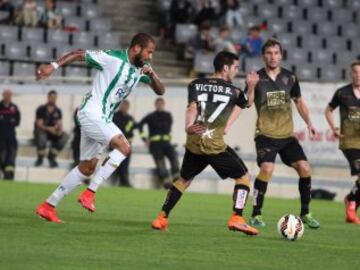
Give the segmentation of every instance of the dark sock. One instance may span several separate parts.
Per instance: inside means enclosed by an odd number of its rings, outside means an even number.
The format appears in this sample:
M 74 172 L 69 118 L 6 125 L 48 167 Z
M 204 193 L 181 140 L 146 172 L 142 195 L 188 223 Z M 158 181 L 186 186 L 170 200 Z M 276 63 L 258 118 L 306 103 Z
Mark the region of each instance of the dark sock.
M 182 192 L 179 190 L 173 185 L 169 188 L 166 199 L 161 210 L 165 212 L 166 216 L 169 216 L 170 212 L 180 199 L 182 195 Z
M 360 179 L 356 180 L 354 185 L 350 192 L 347 196 L 347 197 L 349 201 L 356 201 L 358 204 L 360 201 L 360 180 L 358 180 Z
M 299 186 L 298 184 L 300 194 L 301 206 L 301 211 L 300 216 L 303 216 L 309 213 L 309 206 L 311 199 L 311 177 L 300 177 L 299 180 Z
M 261 211 L 263 204 L 265 195 L 267 188 L 268 182 L 263 181 L 257 178 L 256 179 L 254 185 L 254 203 L 252 217 L 259 215 L 261 215 Z
M 248 186 L 241 184 L 237 184 L 234 186 L 233 199 L 233 210 L 237 215 L 242 216 L 244 207 L 245 207 L 247 199 L 250 189 Z

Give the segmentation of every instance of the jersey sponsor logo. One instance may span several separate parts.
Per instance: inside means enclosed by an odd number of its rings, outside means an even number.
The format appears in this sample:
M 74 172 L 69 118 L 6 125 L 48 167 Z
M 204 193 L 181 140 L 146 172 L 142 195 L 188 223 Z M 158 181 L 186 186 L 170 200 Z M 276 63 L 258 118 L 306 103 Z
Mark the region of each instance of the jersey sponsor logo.
M 266 92 L 267 98 L 267 106 L 270 108 L 272 108 L 280 106 L 286 104 L 286 94 L 285 90 L 280 90 L 276 91 Z
M 126 96 L 128 92 L 128 88 L 126 87 L 119 87 L 117 90 L 115 95 L 120 99 Z
M 349 109 L 348 118 L 351 122 L 358 123 L 360 123 L 360 108 L 354 107 L 350 107 Z

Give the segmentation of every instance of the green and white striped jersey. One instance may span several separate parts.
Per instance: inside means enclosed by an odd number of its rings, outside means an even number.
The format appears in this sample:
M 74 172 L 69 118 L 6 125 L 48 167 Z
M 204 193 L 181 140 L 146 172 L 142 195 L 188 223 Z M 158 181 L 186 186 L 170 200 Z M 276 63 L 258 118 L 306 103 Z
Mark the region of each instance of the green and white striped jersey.
M 128 50 L 124 49 L 122 50 L 99 50 L 95 51 L 89 50 L 86 51 L 85 60 L 88 65 L 98 70 L 93 81 L 92 90 L 86 94 L 80 107 L 80 111 L 98 114 L 103 119 L 107 122 L 111 122 L 114 113 L 120 104 L 131 92 L 135 88 L 139 81 L 149 84 L 151 79 L 146 75 L 142 74 L 142 68 L 136 67 L 129 62 L 127 51 Z

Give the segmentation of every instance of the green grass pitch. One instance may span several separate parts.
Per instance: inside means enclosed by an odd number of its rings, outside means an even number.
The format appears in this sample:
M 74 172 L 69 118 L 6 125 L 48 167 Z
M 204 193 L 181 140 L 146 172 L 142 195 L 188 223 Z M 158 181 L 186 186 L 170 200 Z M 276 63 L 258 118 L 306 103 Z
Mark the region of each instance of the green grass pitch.
M 322 227 L 315 231 L 306 228 L 302 239 L 292 242 L 281 239 L 276 230 L 277 220 L 285 213 L 298 213 L 299 200 L 269 199 L 265 200 L 264 217 L 267 224 L 259 236 L 252 237 L 227 230 L 226 223 L 230 215 L 232 201 L 230 195 L 185 194 L 170 218 L 170 228 L 168 232 L 153 231 L 149 225 L 156 215 L 164 199 L 165 191 L 149 191 L 115 188 L 102 188 L 97 195 L 97 212 L 92 214 L 85 212 L 75 200 L 82 189 L 81 187 L 63 201 L 58 210 L 59 216 L 67 223 L 62 225 L 48 223 L 34 215 L 34 208 L 48 196 L 55 186 L 51 185 L 12 183 L 1 181 L 0 186 L 0 270 L 22 269 L 51 270 L 72 269 L 76 270 L 139 269 L 199 269 L 203 270 L 240 269 L 262 270 L 267 269 L 321 269 L 359 269 L 360 261 L 360 226 L 344 224 L 343 205 L 339 203 L 314 201 L 312 205 L 312 211 L 321 222 Z M 248 206 L 246 217 L 250 212 Z

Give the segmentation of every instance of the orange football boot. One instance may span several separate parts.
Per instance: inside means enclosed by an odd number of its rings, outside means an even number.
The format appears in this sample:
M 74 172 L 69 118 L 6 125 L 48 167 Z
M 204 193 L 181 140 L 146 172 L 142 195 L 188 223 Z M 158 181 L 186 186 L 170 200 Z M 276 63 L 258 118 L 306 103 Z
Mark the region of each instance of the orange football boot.
M 56 209 L 52 206 L 46 202 L 44 202 L 38 206 L 35 213 L 40 217 L 45 219 L 50 222 L 61 223 L 63 223 L 63 221 L 58 218 L 56 214 Z
M 163 211 L 157 217 L 152 223 L 152 228 L 156 230 L 167 231 L 168 229 L 168 219 Z
M 79 196 L 78 201 L 82 206 L 82 207 L 86 209 L 90 212 L 95 212 L 96 210 L 94 203 L 95 203 L 95 193 L 92 191 L 88 189 L 87 189 Z
M 347 197 L 347 195 L 344 199 L 345 206 L 346 222 L 349 223 L 360 224 L 360 218 L 357 216 L 356 211 L 356 202 L 354 201 L 349 201 Z
M 235 231 L 239 231 L 244 233 L 248 235 L 258 235 L 259 233 L 260 232 L 256 229 L 248 225 L 245 220 L 244 217 L 237 215 L 234 213 L 230 218 L 228 222 L 228 226 L 229 230 Z

